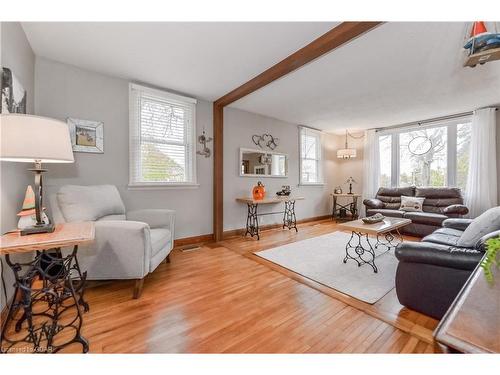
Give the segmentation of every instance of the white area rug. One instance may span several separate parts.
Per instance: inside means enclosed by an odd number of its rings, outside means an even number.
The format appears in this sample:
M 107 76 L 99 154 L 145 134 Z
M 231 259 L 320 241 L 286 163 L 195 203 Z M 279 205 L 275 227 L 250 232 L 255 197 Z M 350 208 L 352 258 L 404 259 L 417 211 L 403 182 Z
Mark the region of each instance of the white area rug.
M 394 255 L 393 250 L 383 253 L 387 249 L 382 246 L 381 251 L 375 250 L 376 254 L 375 262 L 379 273 L 375 273 L 370 265 L 364 263 L 360 268 L 354 260 L 349 260 L 344 265 L 343 260 L 345 256 L 345 247 L 351 235 L 343 232 L 335 232 L 328 234 L 292 243 L 263 251 L 255 252 L 256 255 L 277 264 L 303 276 L 358 299 L 371 304 L 375 303 L 395 287 L 395 275 L 398 262 Z

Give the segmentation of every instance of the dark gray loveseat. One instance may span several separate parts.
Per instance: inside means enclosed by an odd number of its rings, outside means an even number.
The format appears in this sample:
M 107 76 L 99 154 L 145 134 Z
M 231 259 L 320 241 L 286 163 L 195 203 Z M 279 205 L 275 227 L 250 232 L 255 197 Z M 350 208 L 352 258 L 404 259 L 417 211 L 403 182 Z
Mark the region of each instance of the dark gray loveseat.
M 410 186 L 412 187 L 390 188 L 380 188 L 377 193 L 375 199 L 365 199 L 363 202 L 366 207 L 366 212 L 367 216 L 379 213 L 389 217 L 409 218 L 413 223 L 403 228 L 401 232 L 405 234 L 423 237 L 430 234 L 435 230 L 441 227 L 443 221 L 449 218 L 458 218 L 468 213 L 468 209 L 464 204 L 462 195 L 459 188 L 452 188 L 418 187 Z M 426 197 L 423 206 L 423 212 L 407 212 L 399 210 L 401 203 L 401 196 L 405 196 Z

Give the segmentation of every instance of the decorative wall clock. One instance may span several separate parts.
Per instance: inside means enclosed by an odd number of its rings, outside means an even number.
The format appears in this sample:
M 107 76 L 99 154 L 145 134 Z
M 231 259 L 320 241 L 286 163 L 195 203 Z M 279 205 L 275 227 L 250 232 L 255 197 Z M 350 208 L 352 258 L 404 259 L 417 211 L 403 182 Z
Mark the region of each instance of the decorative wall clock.
M 418 136 L 414 138 L 408 143 L 408 149 L 411 154 L 418 156 L 424 155 L 430 151 L 432 147 L 432 142 L 430 138 L 426 136 Z

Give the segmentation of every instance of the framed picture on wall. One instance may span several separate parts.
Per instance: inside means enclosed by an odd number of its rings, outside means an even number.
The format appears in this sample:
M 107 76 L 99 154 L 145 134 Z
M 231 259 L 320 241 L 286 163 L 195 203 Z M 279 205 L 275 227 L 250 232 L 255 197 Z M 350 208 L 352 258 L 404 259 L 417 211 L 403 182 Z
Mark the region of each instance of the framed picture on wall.
M 75 152 L 98 153 L 104 153 L 103 128 L 103 122 L 71 118 L 67 118 L 67 123 L 69 127 L 73 150 Z
M 26 91 L 12 71 L 8 68 L 3 67 L 1 73 L 1 98 L 0 113 L 17 113 L 26 114 L 27 93 Z

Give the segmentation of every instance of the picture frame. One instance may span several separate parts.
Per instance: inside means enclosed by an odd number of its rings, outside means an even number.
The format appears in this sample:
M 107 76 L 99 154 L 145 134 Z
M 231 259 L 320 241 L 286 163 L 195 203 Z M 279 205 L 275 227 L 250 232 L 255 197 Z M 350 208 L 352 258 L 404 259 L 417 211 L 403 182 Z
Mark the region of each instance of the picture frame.
M 75 152 L 94 153 L 104 153 L 104 134 L 103 129 L 104 123 L 99 121 L 71 118 L 67 118 L 67 123 L 69 128 L 73 151 Z
M 27 102 L 27 93 L 20 81 L 12 71 L 11 69 L 4 67 L 0 71 L 1 77 L 1 84 L 0 107 L 0 113 L 15 113 L 26 114 Z

